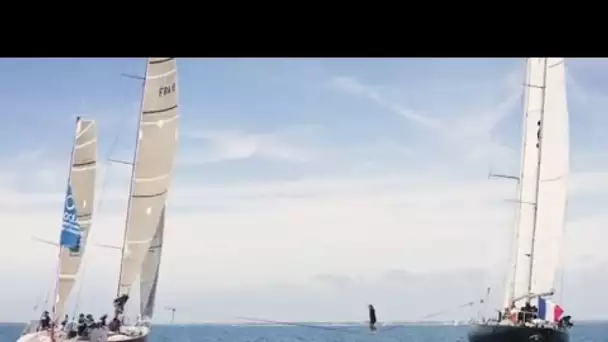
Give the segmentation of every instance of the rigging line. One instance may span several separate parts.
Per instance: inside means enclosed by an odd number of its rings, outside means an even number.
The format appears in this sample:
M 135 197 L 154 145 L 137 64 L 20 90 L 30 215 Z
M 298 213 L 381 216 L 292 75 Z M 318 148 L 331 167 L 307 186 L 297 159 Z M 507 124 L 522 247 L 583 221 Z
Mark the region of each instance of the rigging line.
M 439 311 L 434 312 L 420 317 L 417 321 L 425 320 L 431 318 L 462 308 L 464 308 L 473 306 L 477 301 L 469 301 L 471 302 L 464 303 L 452 308 L 446 309 Z M 387 331 L 392 330 L 398 328 L 402 328 L 406 326 L 402 324 L 400 325 L 395 325 L 389 326 L 377 331 L 377 333 L 383 333 Z
M 33 310 L 35 313 L 40 305 L 43 304 L 45 307 L 48 302 L 48 298 L 50 293 L 50 289 L 52 288 L 52 284 L 54 284 L 54 280 L 52 276 L 51 277 L 52 282 L 50 286 L 45 288 L 41 289 L 40 294 L 37 298 L 38 298 L 33 308 Z
M 234 317 L 237 319 L 254 322 L 261 322 L 266 323 L 286 325 L 293 326 L 310 328 L 315 329 L 325 330 L 343 332 L 349 333 L 360 334 L 360 331 L 354 331 L 346 327 L 342 328 L 335 327 L 331 327 L 319 325 L 312 325 L 300 323 L 292 322 L 288 322 L 276 321 L 264 319 L 255 318 L 241 317 Z
M 363 333 L 359 330 L 348 329 L 351 327 L 343 327 L 343 328 L 323 326 L 319 325 L 313 325 L 291 322 L 286 322 L 269 320 L 265 319 L 245 317 L 234 317 L 237 319 L 254 322 L 262 322 L 266 323 L 286 325 L 310 328 L 315 329 L 327 330 L 341 332 L 357 334 Z M 471 302 L 464 303 L 452 308 L 446 309 L 428 314 L 421 317 L 417 320 L 423 320 L 427 319 L 461 308 L 469 307 L 474 305 L 477 301 L 469 301 Z M 387 331 L 399 328 L 406 327 L 402 323 L 397 325 L 386 326 L 381 329 L 377 329 L 376 333 L 383 333 Z M 360 328 L 360 325 L 355 327 Z

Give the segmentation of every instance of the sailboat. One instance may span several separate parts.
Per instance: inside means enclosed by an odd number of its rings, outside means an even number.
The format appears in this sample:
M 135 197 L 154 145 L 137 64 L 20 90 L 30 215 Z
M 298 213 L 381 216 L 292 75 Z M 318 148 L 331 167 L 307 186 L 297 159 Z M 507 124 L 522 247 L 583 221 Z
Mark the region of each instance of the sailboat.
M 533 340 L 549 342 L 569 342 L 570 316 L 562 317 L 563 309 L 551 299 L 556 294 L 555 283 L 556 274 L 561 262 L 560 255 L 567 203 L 567 181 L 569 170 L 569 129 L 565 82 L 565 58 L 528 58 L 526 62 L 526 75 L 521 174 L 518 178 L 518 206 L 511 266 L 505 288 L 504 309 L 500 311 L 498 319 L 475 323 L 468 335 L 470 342 L 521 342 Z
M 148 58 L 144 82 L 141 108 L 134 156 L 132 166 L 132 172 L 122 248 L 119 277 L 117 289 L 117 297 L 114 301 L 115 313 L 113 321 L 109 324 L 110 330 L 107 341 L 122 341 L 145 342 L 150 331 L 160 267 L 165 219 L 166 202 L 171 183 L 178 138 L 178 107 L 177 66 L 175 58 Z M 123 314 L 127 302 L 138 277 L 140 289 L 139 320 L 134 324 L 129 324 Z
M 58 247 L 58 253 L 59 265 L 56 280 L 54 302 L 52 309 L 53 316 L 58 319 L 63 319 L 66 309 L 66 304 L 74 285 L 85 252 L 85 248 L 91 227 L 94 207 L 97 153 L 97 140 L 96 125 L 93 120 L 81 119 L 79 116 L 76 120 L 76 130 L 72 148 L 67 188 L 64 205 L 63 222 L 59 244 L 48 242 Z M 33 321 L 25 329 L 20 340 L 26 341 L 47 336 L 48 332 L 36 332 L 38 325 L 38 321 Z

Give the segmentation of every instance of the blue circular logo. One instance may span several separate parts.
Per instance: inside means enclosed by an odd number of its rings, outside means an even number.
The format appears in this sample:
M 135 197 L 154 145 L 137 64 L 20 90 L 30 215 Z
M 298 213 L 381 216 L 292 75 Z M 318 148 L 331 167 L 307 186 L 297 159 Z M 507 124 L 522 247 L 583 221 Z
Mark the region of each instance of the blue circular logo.
M 75 209 L 75 202 L 72 195 L 71 194 L 66 197 L 65 208 L 66 210 L 70 211 Z

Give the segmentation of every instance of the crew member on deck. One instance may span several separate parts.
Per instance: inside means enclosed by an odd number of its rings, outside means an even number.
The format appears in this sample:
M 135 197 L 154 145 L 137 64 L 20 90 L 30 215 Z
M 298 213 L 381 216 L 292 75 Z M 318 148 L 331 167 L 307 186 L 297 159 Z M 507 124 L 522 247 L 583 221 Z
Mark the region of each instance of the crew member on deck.
M 371 331 L 376 331 L 376 329 L 375 325 L 377 321 L 375 310 L 372 304 L 369 304 L 368 308 L 369 310 L 369 327 Z
M 63 321 L 62 320 L 61 324 L 63 330 L 67 324 L 69 320 L 69 316 L 66 314 Z
M 129 298 L 130 297 L 126 294 L 124 294 L 115 299 L 113 303 L 114 304 L 115 312 L 115 316 L 117 316 L 121 315 L 124 311 L 124 307 Z
M 39 330 L 46 330 L 50 328 L 51 318 L 50 320 L 49 312 L 45 310 L 42 315 L 40 321 Z
M 79 316 L 78 320 L 77 333 L 78 336 L 84 336 L 86 329 L 85 315 L 81 313 Z
M 118 317 L 119 316 L 115 316 L 109 324 L 108 327 L 109 330 L 113 332 L 118 332 L 120 328 L 121 323 Z
M 99 322 L 99 326 L 101 327 L 105 327 L 106 325 L 107 316 L 109 315 L 105 314 L 101 316 Z
M 535 319 L 538 318 L 538 308 L 534 305 L 535 306 L 531 306 L 530 313 L 531 319 Z
M 524 323 L 530 322 L 532 320 L 533 310 L 531 304 L 530 306 L 530 302 L 526 302 L 524 306 L 521 307 L 518 319 L 519 322 Z

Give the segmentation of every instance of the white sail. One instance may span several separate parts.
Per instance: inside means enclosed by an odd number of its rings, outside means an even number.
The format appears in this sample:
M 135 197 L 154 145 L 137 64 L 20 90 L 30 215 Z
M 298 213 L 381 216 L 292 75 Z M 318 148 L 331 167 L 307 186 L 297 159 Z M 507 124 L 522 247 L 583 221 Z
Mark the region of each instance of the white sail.
M 537 206 L 537 218 L 534 238 L 533 261 L 533 270 L 531 280 L 531 293 L 546 293 L 554 290 L 554 282 L 556 273 L 561 261 L 560 253 L 565 222 L 567 199 L 567 180 L 569 172 L 569 128 L 565 81 L 565 64 L 563 58 L 547 58 L 545 105 L 541 135 L 541 147 L 539 184 Z
M 532 293 L 545 293 L 552 290 L 555 273 L 560 261 L 559 252 L 564 224 L 566 201 L 566 181 L 568 170 L 569 141 L 568 136 L 568 119 L 565 88 L 563 58 L 528 58 L 527 63 L 527 71 L 522 166 L 519 188 L 519 202 L 513 261 L 505 298 L 505 305 L 509 305 L 513 299 Z
M 529 259 L 527 255 L 531 249 L 532 232 L 534 225 L 534 214 L 536 199 L 536 194 L 538 167 L 538 122 L 540 121 L 543 102 L 544 62 L 544 58 L 528 58 L 526 64 L 526 72 L 524 106 L 523 139 L 520 180 L 518 194 L 519 201 L 515 229 L 515 242 L 512 257 L 514 264 L 510 271 L 510 277 L 507 287 L 507 294 L 504 306 L 508 306 L 513 298 L 527 294 L 529 266 Z
M 134 282 L 140 274 L 145 257 L 159 225 L 171 182 L 173 166 L 177 147 L 178 106 L 177 69 L 175 58 L 148 58 L 139 127 L 138 138 L 134 163 L 125 237 L 121 265 L 118 294 L 121 295 L 129 293 Z
M 151 321 L 153 316 L 157 286 L 159 277 L 160 265 L 162 254 L 163 237 L 165 222 L 165 211 L 163 209 L 157 229 L 143 264 L 142 271 L 140 278 L 140 313 L 141 317 Z
M 77 127 L 70 172 L 70 180 L 72 195 L 76 209 L 77 217 L 81 232 L 80 244 L 78 248 L 72 250 L 61 246 L 60 255 L 60 265 L 58 278 L 57 299 L 55 308 L 57 317 L 63 319 L 66 302 L 75 282 L 85 249 L 87 238 L 90 232 L 93 214 L 96 176 L 97 146 L 96 126 L 94 120 L 79 120 L 77 122 Z

